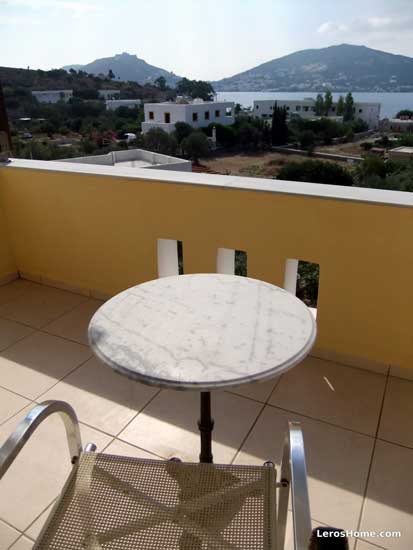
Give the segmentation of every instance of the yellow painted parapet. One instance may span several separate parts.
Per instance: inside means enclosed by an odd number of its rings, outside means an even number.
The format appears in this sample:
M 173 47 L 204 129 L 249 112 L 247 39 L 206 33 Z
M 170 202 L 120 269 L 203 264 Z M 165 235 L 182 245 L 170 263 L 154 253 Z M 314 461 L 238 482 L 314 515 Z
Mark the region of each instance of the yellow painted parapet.
M 113 294 L 135 284 L 157 277 L 157 238 L 183 240 L 185 273 L 215 271 L 217 248 L 245 250 L 248 255 L 248 275 L 283 286 L 286 259 L 294 258 L 320 263 L 320 284 L 317 315 L 318 329 L 317 350 L 383 364 L 413 366 L 412 325 L 413 297 L 412 273 L 413 269 L 413 208 L 398 205 L 320 196 L 325 186 L 302 184 L 304 189 L 317 189 L 306 195 L 289 194 L 287 182 L 283 192 L 270 191 L 266 180 L 260 190 L 234 187 L 234 178 L 220 176 L 153 172 L 149 178 L 120 176 L 107 170 L 99 174 L 78 173 L 66 164 L 65 171 L 11 167 L 0 169 L 0 187 L 8 221 L 13 252 L 19 270 L 77 287 Z M 202 184 L 190 183 L 189 178 L 198 178 Z M 2 269 L 11 269 L 7 259 Z

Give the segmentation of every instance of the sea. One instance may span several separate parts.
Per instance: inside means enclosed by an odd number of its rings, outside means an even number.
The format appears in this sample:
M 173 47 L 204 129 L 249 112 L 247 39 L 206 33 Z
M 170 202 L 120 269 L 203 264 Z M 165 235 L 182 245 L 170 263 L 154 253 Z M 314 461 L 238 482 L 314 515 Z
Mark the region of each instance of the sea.
M 378 93 L 371 92 L 355 92 L 352 94 L 355 101 L 373 102 L 377 102 L 381 103 L 380 118 L 393 118 L 401 109 L 408 109 L 413 110 L 413 92 L 392 92 L 386 93 L 382 92 Z M 244 107 L 251 107 L 254 100 L 263 99 L 292 99 L 315 98 L 318 92 L 217 92 L 217 100 L 222 101 L 232 101 L 240 104 Z M 337 93 L 333 93 L 333 99 L 337 100 L 341 94 L 345 96 L 347 92 Z

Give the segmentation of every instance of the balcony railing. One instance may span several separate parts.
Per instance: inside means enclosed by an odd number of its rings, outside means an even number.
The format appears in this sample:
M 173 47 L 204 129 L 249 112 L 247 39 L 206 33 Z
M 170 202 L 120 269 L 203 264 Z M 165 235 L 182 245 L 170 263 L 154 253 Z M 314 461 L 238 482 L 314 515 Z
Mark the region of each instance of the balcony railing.
M 315 354 L 359 366 L 378 367 L 382 365 L 411 366 L 413 357 L 411 338 L 413 292 L 411 269 L 413 265 L 413 195 L 407 193 L 225 176 L 122 168 L 51 162 L 16 160 L 0 169 L 0 277 L 4 282 L 17 275 L 97 296 L 114 294 L 132 285 L 161 276 L 178 272 L 177 241 L 182 241 L 184 273 L 232 271 L 235 250 L 247 252 L 248 276 L 268 281 L 294 292 L 298 260 L 319 264 L 320 274 L 317 310 L 318 332 Z

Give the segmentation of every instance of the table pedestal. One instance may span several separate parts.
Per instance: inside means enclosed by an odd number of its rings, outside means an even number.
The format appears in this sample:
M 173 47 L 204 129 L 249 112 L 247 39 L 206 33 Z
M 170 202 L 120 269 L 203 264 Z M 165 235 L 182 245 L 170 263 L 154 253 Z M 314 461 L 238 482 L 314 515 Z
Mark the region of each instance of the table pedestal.
M 198 422 L 198 427 L 200 431 L 201 439 L 201 451 L 199 457 L 202 463 L 213 463 L 212 448 L 212 432 L 214 425 L 214 421 L 211 416 L 211 399 L 210 392 L 201 392 L 200 397 L 200 419 Z

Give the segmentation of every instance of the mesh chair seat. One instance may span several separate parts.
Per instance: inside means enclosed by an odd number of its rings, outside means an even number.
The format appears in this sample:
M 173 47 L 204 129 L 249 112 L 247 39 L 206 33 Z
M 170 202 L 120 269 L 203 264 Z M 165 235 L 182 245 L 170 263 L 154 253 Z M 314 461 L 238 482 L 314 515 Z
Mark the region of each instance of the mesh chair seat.
M 121 550 L 172 549 L 197 550 L 259 550 L 276 548 L 276 473 L 274 467 L 256 466 L 193 464 L 170 461 L 147 460 L 89 452 L 82 452 L 78 461 L 67 481 L 60 498 L 34 546 L 35 550 Z

